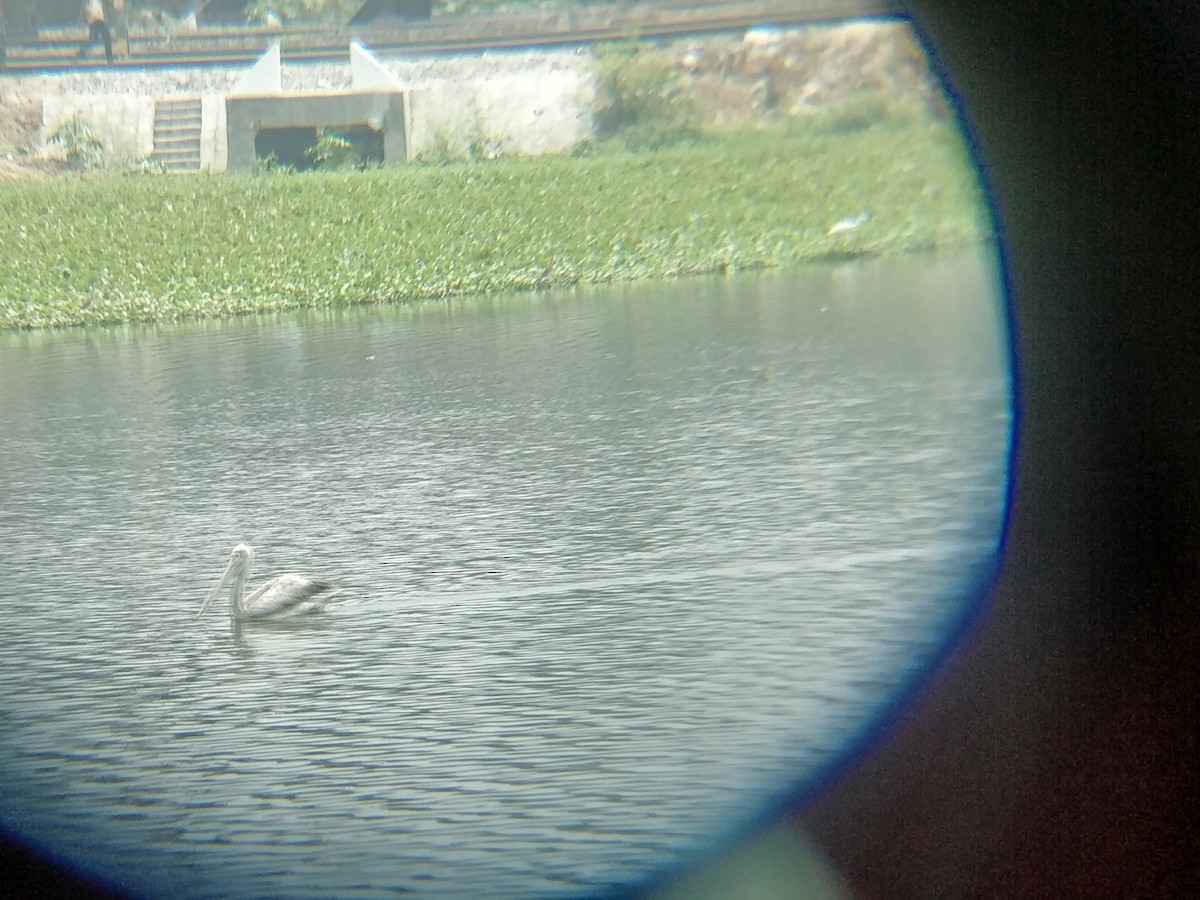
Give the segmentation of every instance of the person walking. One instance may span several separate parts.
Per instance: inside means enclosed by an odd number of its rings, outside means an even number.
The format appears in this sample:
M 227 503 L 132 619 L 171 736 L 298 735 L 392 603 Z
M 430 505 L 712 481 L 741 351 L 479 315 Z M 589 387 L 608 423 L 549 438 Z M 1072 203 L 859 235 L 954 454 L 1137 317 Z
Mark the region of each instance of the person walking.
M 83 57 L 90 47 L 98 41 L 103 41 L 107 62 L 113 64 L 112 34 L 106 19 L 102 0 L 84 0 L 82 11 L 82 16 L 89 29 L 88 37 L 77 53 L 77 59 Z

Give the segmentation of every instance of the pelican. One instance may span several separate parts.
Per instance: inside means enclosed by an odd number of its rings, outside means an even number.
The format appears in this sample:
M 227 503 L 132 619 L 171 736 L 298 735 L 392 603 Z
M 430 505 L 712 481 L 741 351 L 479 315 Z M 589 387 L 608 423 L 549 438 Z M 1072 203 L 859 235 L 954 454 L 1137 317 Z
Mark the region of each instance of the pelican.
M 334 589 L 331 582 L 290 573 L 285 573 L 269 580 L 246 597 L 244 591 L 251 572 L 254 556 L 252 548 L 243 542 L 233 548 L 229 561 L 197 614 L 197 619 L 204 615 L 213 601 L 232 577 L 230 615 L 237 620 L 279 619 L 320 612 Z

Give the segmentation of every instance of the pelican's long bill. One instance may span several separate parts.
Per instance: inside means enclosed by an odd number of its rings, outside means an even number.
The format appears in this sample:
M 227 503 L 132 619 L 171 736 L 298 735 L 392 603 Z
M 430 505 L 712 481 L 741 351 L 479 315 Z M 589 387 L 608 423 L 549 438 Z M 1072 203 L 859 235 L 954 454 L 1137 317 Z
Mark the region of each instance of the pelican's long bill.
M 217 582 L 205 599 L 201 607 L 196 616 L 197 619 L 204 615 L 214 600 L 225 586 L 239 560 L 236 555 L 231 557 L 221 574 Z

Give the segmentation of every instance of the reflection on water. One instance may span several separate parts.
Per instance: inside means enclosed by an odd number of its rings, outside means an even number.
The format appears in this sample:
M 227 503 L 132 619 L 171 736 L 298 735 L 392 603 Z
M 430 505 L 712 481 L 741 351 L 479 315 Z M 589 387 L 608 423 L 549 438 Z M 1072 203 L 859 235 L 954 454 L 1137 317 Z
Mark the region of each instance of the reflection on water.
M 0 525 L 6 626 L 0 640 L 0 819 L 136 891 L 174 896 L 572 895 L 631 881 L 696 853 L 749 822 L 826 764 L 934 652 L 945 630 L 964 613 L 964 587 L 987 573 L 1002 517 L 1009 408 L 993 271 L 980 258 L 933 258 L 420 307 L 164 328 L 12 335 L 0 337 Z M 236 541 L 255 545 L 257 581 L 289 569 L 334 580 L 341 592 L 324 617 L 300 623 L 232 625 L 224 615 L 193 616 Z

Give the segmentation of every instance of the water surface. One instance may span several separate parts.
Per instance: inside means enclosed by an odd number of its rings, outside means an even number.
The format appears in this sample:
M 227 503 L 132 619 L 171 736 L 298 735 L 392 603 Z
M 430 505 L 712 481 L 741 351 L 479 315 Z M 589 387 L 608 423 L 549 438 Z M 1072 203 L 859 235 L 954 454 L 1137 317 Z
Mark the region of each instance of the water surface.
M 0 335 L 0 537 L 5 625 L 0 637 L 0 821 L 136 893 L 176 897 L 569 896 L 604 890 L 689 859 L 752 822 L 827 765 L 931 658 L 989 570 L 1002 518 L 1010 410 L 995 274 L 983 253 L 418 306 L 180 326 Z M 255 545 L 259 579 L 288 569 L 333 579 L 341 593 L 328 614 L 303 624 L 232 626 L 221 607 L 199 622 L 192 618 L 236 541 Z

